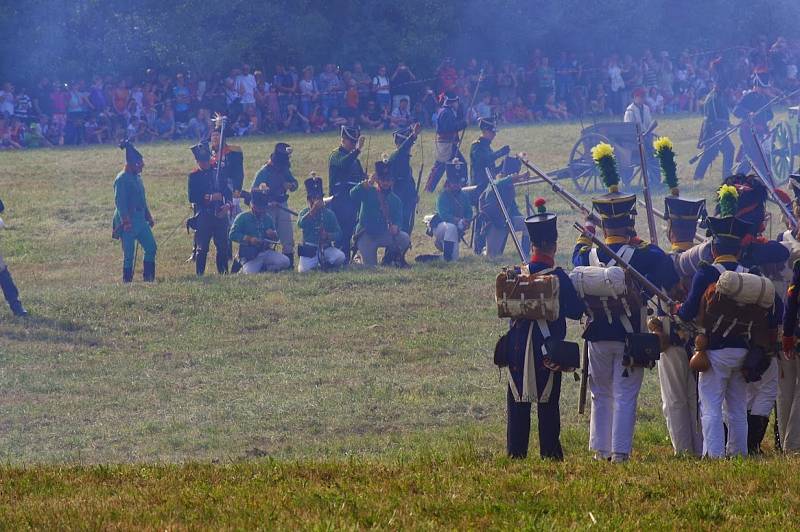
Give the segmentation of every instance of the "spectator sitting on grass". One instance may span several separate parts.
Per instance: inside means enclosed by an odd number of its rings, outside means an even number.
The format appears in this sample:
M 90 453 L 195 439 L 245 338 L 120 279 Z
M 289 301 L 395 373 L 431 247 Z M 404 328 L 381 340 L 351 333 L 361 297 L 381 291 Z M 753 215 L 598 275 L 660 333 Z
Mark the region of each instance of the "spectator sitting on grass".
M 167 106 L 162 113 L 160 117 L 156 120 L 155 127 L 155 133 L 160 140 L 170 140 L 174 137 L 175 131 L 175 123 L 173 111 L 171 107 Z
M 36 148 L 48 146 L 53 146 L 45 137 L 38 117 L 32 119 L 28 127 L 28 131 L 26 135 L 26 147 L 31 148 Z
M 310 129 L 309 119 L 299 112 L 296 105 L 290 103 L 287 107 L 287 116 L 283 123 L 284 129 L 289 132 L 296 132 L 309 133 Z
M 648 92 L 645 102 L 650 108 L 654 114 L 664 114 L 664 100 L 663 96 L 659 93 L 656 87 L 651 87 Z
M 342 114 L 349 118 L 354 118 L 358 115 L 358 111 L 361 97 L 358 88 L 357 83 L 355 79 L 351 79 L 348 84 L 348 87 L 345 96 L 344 106 Z
M 10 120 L 5 118 L 4 114 L 0 114 L 0 149 L 21 149 L 22 147 L 19 143 L 14 140 L 13 141 L 11 128 L 9 125 Z
M 309 124 L 311 132 L 320 132 L 324 130 L 326 125 L 326 120 L 324 115 L 322 112 L 322 108 L 320 104 L 315 104 L 311 113 L 309 117 Z
M 346 125 L 351 122 L 347 118 L 340 116 L 339 111 L 337 108 L 332 109 L 329 117 L 327 121 L 328 125 L 328 129 L 335 130 L 340 130 L 341 126 Z
M 366 109 L 360 114 L 360 123 L 363 128 L 378 129 L 383 128 L 383 119 L 381 115 L 381 111 L 377 106 L 375 100 L 370 100 L 367 105 Z
M 398 107 L 393 110 L 391 114 L 390 125 L 391 129 L 396 129 L 410 125 L 412 119 L 409 107 L 409 98 L 401 98 L 398 103 Z
M 100 125 L 95 112 L 90 112 L 84 127 L 85 127 L 85 139 L 88 144 L 102 144 L 106 139 L 106 135 L 109 129 Z
M 545 103 L 545 119 L 550 120 L 554 120 L 559 121 L 568 119 L 568 114 L 566 110 L 562 108 L 556 103 L 555 99 L 555 95 L 551 93 L 547 97 Z

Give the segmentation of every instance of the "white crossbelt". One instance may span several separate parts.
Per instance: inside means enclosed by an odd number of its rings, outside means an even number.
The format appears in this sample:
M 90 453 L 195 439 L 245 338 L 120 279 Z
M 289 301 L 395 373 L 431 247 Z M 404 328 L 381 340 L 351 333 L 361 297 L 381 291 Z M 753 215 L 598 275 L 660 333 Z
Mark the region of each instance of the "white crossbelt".
M 550 370 L 549 376 L 540 398 L 537 387 L 534 358 L 533 335 L 533 326 L 535 322 L 543 338 L 541 347 L 543 356 L 548 355 L 543 341 L 550 337 L 549 327 L 546 320 L 537 320 L 530 324 L 527 334 L 525 355 L 523 367 L 522 394 L 520 395 L 512 376 L 510 368 L 506 368 L 507 376 L 510 388 L 513 396 L 516 402 L 533 402 L 534 398 L 538 403 L 548 403 L 552 392 L 554 377 L 554 372 Z

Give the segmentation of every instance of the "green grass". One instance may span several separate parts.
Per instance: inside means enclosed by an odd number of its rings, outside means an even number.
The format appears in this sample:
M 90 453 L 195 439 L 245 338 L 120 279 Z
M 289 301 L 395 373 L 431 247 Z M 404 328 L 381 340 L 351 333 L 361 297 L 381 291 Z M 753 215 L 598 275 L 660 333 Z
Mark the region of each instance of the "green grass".
M 648 372 L 640 399 L 633 463 L 617 468 L 591 462 L 587 448 L 587 418 L 576 413 L 578 385 L 567 378 L 561 397 L 566 464 L 505 461 L 504 451 L 504 385 L 491 361 L 493 343 L 506 326 L 493 309 L 493 277 L 500 264 L 517 262 L 511 252 L 497 264 L 469 256 L 456 266 L 426 265 L 403 271 L 353 268 L 345 272 L 195 278 L 185 262 L 192 243 L 182 228 L 173 233 L 187 214 L 185 182 L 193 160 L 186 144 L 141 145 L 147 166 L 143 173 L 159 239 L 158 284 L 121 286 L 121 250 L 110 238 L 114 177 L 121 167 L 122 152 L 112 147 L 1 153 L 0 194 L 7 206 L 0 246 L 33 316 L 22 321 L 0 311 L 0 462 L 0 527 L 204 527 L 227 526 L 406 527 L 481 528 L 519 523 L 528 528 L 592 525 L 589 511 L 602 528 L 645 527 L 784 526 L 796 518 L 797 462 L 771 456 L 765 461 L 711 463 L 672 458 L 660 407 L 656 373 Z M 494 144 L 528 152 L 539 166 L 551 170 L 564 166 L 580 129 L 579 124 L 503 129 Z M 711 197 L 719 170 L 699 185 L 691 182 L 688 164 L 699 123 L 695 118 L 665 119 L 660 130 L 674 139 L 685 195 Z M 294 146 L 294 172 L 300 179 L 313 170 L 327 174 L 327 156 L 337 143 L 335 136 L 288 138 Z M 560 214 L 560 262 L 567 265 L 575 235 L 569 226 L 577 218 L 547 187 L 535 186 L 529 193 L 548 196 L 552 210 Z M 243 140 L 248 183 L 278 138 Z M 421 215 L 432 211 L 434 197 L 424 193 L 411 255 L 435 252 L 421 228 Z M 390 135 L 373 136 L 368 152 L 371 162 L 391 147 Z M 423 138 L 426 173 L 432 158 L 430 134 Z M 302 192 L 292 196 L 291 207 L 300 208 L 304 200 Z

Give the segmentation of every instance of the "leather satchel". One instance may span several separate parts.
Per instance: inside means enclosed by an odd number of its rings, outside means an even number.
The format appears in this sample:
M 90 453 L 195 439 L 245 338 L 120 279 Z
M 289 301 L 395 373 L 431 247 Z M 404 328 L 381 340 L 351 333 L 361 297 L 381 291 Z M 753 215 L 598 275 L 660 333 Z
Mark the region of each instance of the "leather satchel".
M 544 343 L 547 352 L 547 356 L 553 364 L 557 365 L 565 371 L 571 371 L 580 367 L 580 349 L 578 343 L 559 340 L 552 337 L 546 339 Z
M 650 333 L 631 333 L 626 336 L 623 361 L 623 366 L 628 367 L 640 367 L 653 368 L 655 364 L 660 358 L 661 347 L 658 335 Z

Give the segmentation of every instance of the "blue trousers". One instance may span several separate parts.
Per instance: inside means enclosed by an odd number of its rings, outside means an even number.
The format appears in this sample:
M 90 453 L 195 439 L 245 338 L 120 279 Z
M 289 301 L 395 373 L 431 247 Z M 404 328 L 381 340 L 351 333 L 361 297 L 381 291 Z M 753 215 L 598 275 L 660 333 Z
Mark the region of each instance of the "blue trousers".
M 128 231 L 122 231 L 121 238 L 123 253 L 123 267 L 127 269 L 134 267 L 134 263 L 135 243 L 138 241 L 144 251 L 144 262 L 154 262 L 156 257 L 157 245 L 150 226 L 143 218 L 136 218 L 132 220 L 132 228 Z
M 554 377 L 553 386 L 549 401 L 545 403 L 537 403 L 538 427 L 538 433 L 541 458 L 545 458 L 559 460 L 563 460 L 563 452 L 560 441 L 560 409 L 559 405 L 561 382 L 561 373 L 556 373 Z M 528 450 L 531 420 L 531 403 L 523 402 L 517 404 L 511 391 L 507 386 L 507 454 L 513 458 L 526 458 Z M 537 370 L 537 385 L 540 391 L 543 387 L 543 382 L 540 386 L 539 372 Z

